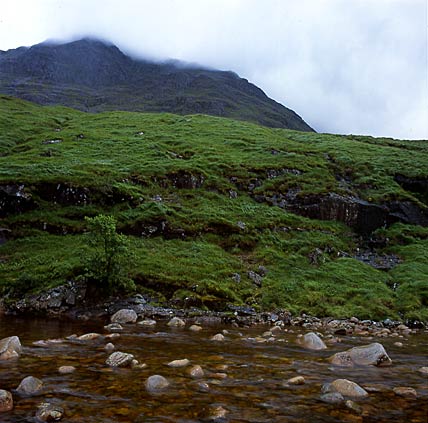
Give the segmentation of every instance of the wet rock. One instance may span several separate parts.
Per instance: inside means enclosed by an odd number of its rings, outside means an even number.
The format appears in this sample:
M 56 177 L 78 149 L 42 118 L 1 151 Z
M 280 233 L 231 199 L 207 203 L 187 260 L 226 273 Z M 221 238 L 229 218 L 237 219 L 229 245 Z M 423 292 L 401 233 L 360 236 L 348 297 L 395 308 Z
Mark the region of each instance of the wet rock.
M 201 366 L 199 365 L 194 365 L 189 369 L 187 373 L 191 378 L 198 379 L 204 377 L 205 374 Z
M 60 421 L 64 414 L 64 409 L 61 407 L 53 404 L 47 403 L 41 403 L 38 407 L 38 409 L 36 413 L 36 417 L 37 421 L 44 422 L 53 422 Z
M 13 399 L 12 394 L 8 391 L 0 389 L 0 412 L 4 412 L 9 411 L 13 409 Z
M 22 351 L 22 347 L 18 336 L 13 336 L 9 337 L 0 340 L 0 360 L 7 360 L 17 358 L 19 357 Z
M 111 323 L 111 324 L 104 326 L 104 329 L 110 332 L 117 331 L 122 331 L 123 329 L 122 325 L 118 323 Z
M 184 327 L 185 325 L 185 321 L 177 317 L 173 317 L 167 324 L 168 326 L 173 327 Z
M 304 347 L 304 348 L 312 350 L 322 350 L 328 348 L 318 335 L 313 332 L 310 332 L 306 334 L 303 337 L 298 340 L 298 343 Z
M 345 400 L 342 394 L 341 394 L 337 392 L 330 392 L 321 395 L 320 400 L 326 403 L 333 404 L 338 404 L 344 402 Z
M 187 359 L 177 359 L 179 360 L 174 360 L 168 363 L 167 365 L 170 367 L 177 368 L 184 367 L 188 365 L 189 365 L 190 361 Z
M 113 333 L 111 334 L 105 335 L 104 339 L 105 338 L 107 340 L 114 340 L 119 338 L 122 336 L 118 333 Z
M 226 417 L 228 413 L 226 409 L 221 406 L 215 406 L 210 408 L 207 420 L 215 422 L 223 421 Z
M 365 346 L 350 348 L 352 349 L 346 351 L 337 353 L 328 359 L 333 364 L 339 366 L 367 365 L 382 366 L 387 366 L 393 364 L 381 343 L 373 343 Z
M 81 341 L 91 341 L 97 339 L 102 338 L 102 335 L 97 333 L 88 333 L 77 337 L 78 340 Z
M 294 385 L 301 385 L 305 384 L 305 380 L 303 376 L 297 376 L 292 378 L 291 378 L 287 380 L 287 384 Z
M 148 378 L 145 383 L 146 390 L 150 392 L 157 392 L 161 391 L 165 389 L 170 385 L 167 379 L 160 375 L 153 375 Z
M 210 338 L 211 341 L 223 342 L 225 339 L 224 335 L 220 333 L 219 333 L 215 335 Z
M 124 324 L 129 323 L 135 323 L 138 317 L 136 312 L 134 310 L 130 309 L 122 309 L 118 311 L 111 317 L 111 322 L 114 323 Z
M 205 382 L 197 382 L 196 385 L 196 389 L 200 392 L 205 393 L 209 392 L 210 388 L 208 384 Z
M 190 331 L 197 332 L 201 331 L 203 328 L 201 326 L 197 325 L 191 325 L 189 328 Z
M 346 400 L 345 405 L 347 408 L 357 413 L 358 414 L 362 414 L 363 410 L 358 404 L 351 400 Z
M 428 367 L 422 367 L 418 369 L 418 372 L 422 374 L 423 375 L 428 375 Z
M 400 347 L 403 347 L 403 343 L 401 342 L 396 342 L 395 341 L 394 346 Z
M 106 361 L 106 364 L 112 367 L 123 367 L 130 366 L 133 360 L 134 360 L 134 356 L 131 354 L 125 353 L 118 351 L 111 354 Z
M 156 325 L 157 324 L 156 320 L 150 319 L 145 319 L 139 322 L 138 321 L 138 325 L 140 325 L 146 327 L 152 327 Z
M 364 389 L 354 382 L 350 381 L 346 379 L 337 379 L 330 384 L 330 388 L 333 392 L 337 392 L 341 394 L 345 397 L 360 398 L 368 396 L 368 393 Z
M 113 351 L 115 348 L 114 344 L 110 343 L 107 343 L 104 347 L 104 349 L 108 352 Z
M 417 398 L 417 392 L 414 388 L 408 387 L 395 387 L 393 390 L 394 393 L 398 396 L 404 397 L 407 398 Z
M 58 370 L 60 374 L 70 374 L 74 372 L 75 372 L 76 368 L 73 366 L 60 366 Z
M 29 377 L 24 378 L 19 385 L 16 390 L 19 394 L 24 395 L 29 395 L 27 396 L 34 395 L 40 393 L 41 390 L 43 386 L 43 382 L 39 379 L 32 376 L 27 376 Z

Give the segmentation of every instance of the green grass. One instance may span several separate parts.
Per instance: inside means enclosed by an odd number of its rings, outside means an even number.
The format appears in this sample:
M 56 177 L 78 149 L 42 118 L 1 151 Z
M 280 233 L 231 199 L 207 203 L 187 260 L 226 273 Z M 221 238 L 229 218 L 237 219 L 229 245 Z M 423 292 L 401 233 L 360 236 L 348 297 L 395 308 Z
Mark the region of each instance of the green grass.
M 85 217 L 102 213 L 114 215 L 118 222 L 118 229 L 129 236 L 133 257 L 130 274 L 140 291 L 154 293 L 176 305 L 223 309 L 230 303 L 251 305 L 259 309 L 287 308 L 296 313 L 306 312 L 318 315 L 428 319 L 428 230 L 419 226 L 396 224 L 387 229 L 378 230 L 376 235 L 389 239 L 383 252 L 399 255 L 401 263 L 389 272 L 378 270 L 351 258 L 362 239 L 350 229 L 339 222 L 308 219 L 256 200 L 246 187 L 254 183 L 253 195 L 270 196 L 296 188 L 299 196 L 331 193 L 351 195 L 379 204 L 392 200 L 408 200 L 426 209 L 419 194 L 405 191 L 393 178 L 398 173 L 411 177 L 428 178 L 428 142 L 308 133 L 268 128 L 249 123 L 201 115 L 185 116 L 120 112 L 88 114 L 61 107 L 43 107 L 0 95 L 0 187 L 9 184 L 24 185 L 25 193 L 32 196 L 35 206 L 23 213 L 6 212 L 0 226 L 12 230 L 12 239 L 0 247 L 0 288 L 4 295 L 17 296 L 63 283 L 82 274 L 82 258 L 87 250 L 84 240 Z M 55 197 L 59 185 L 86 195 L 85 202 L 74 201 L 76 196 Z M 260 265 L 269 270 L 260 288 L 247 276 L 249 271 L 257 271 Z M 173 181 L 180 176 L 188 177 L 182 188 L 175 187 Z M 310 256 L 318 250 L 317 262 L 311 263 Z M 236 283 L 233 274 L 241 275 L 241 281 Z M 191 178 L 196 188 L 186 186 Z M 45 144 L 50 140 L 62 140 L 58 143 Z

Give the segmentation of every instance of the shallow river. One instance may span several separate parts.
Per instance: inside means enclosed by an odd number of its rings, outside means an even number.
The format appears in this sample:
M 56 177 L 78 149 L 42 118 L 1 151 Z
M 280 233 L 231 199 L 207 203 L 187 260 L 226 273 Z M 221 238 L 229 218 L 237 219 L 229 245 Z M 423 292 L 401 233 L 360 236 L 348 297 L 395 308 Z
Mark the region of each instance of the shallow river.
M 160 321 L 153 329 L 130 324 L 114 342 L 117 350 L 134 354 L 139 361 L 148 365 L 143 369 L 111 369 L 104 363 L 109 354 L 103 349 L 106 341 L 66 342 L 45 347 L 35 347 L 33 341 L 65 337 L 74 333 L 79 335 L 89 332 L 105 333 L 102 322 L 85 323 L 65 321 L 9 318 L 0 316 L 0 339 L 7 336 L 18 335 L 24 348 L 19 360 L 0 363 L 0 389 L 12 390 L 15 406 L 13 411 L 0 414 L 0 422 L 32 422 L 38 405 L 42 402 L 52 402 L 66 409 L 62 422 L 163 422 L 193 423 L 202 421 L 245 422 L 428 422 L 428 378 L 417 371 L 421 366 L 428 366 L 428 332 L 397 339 L 403 343 L 402 347 L 393 346 L 397 338 L 382 338 L 381 342 L 393 361 L 393 366 L 382 368 L 334 368 L 325 359 L 334 353 L 373 342 L 362 337 L 342 337 L 342 343 L 330 345 L 326 351 L 316 352 L 305 350 L 296 344 L 296 336 L 303 331 L 292 327 L 293 333 L 279 332 L 274 342 L 257 343 L 254 339 L 269 328 L 260 326 L 247 329 L 230 327 L 205 327 L 198 334 L 185 329 L 171 329 Z M 320 401 L 321 386 L 338 378 L 349 379 L 363 386 L 378 384 L 377 392 L 370 392 L 368 398 L 356 401 L 361 410 L 350 410 L 345 405 L 329 404 Z M 20 397 L 14 390 L 23 378 L 30 375 L 43 379 L 44 393 L 34 397 Z M 165 365 L 170 361 L 184 358 L 202 366 L 206 374 L 202 379 L 194 380 L 187 375 L 186 368 L 171 368 Z M 147 393 L 143 382 L 154 373 L 165 376 L 171 384 L 166 391 L 156 394 Z M 392 391 L 393 387 L 408 386 L 415 388 L 418 394 L 416 399 L 398 397 Z M 225 342 L 213 342 L 208 338 L 224 329 L 228 331 Z M 299 375 L 305 378 L 305 385 L 287 386 L 286 380 Z M 72 365 L 78 369 L 72 374 L 60 375 L 57 368 L 63 365 Z M 201 380 L 209 385 L 209 392 L 201 392 L 198 384 Z M 220 407 L 226 411 L 225 417 L 214 419 Z

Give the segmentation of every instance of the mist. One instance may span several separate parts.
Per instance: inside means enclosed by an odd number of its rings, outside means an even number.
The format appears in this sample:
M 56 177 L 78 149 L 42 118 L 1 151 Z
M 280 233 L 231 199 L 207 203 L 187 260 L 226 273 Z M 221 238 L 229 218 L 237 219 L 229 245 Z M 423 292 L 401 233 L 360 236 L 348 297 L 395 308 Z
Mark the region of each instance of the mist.
M 142 0 L 26 0 L 3 0 L 0 4 L 0 49 L 4 50 L 37 43 L 50 39 L 65 41 L 87 36 L 100 38 L 116 45 L 124 52 L 134 57 L 159 61 L 176 59 L 210 68 L 233 71 L 260 87 L 272 98 L 297 112 L 316 131 L 345 134 L 349 133 L 410 139 L 428 138 L 427 4 L 425 0 L 216 0 L 159 0 L 155 2 Z

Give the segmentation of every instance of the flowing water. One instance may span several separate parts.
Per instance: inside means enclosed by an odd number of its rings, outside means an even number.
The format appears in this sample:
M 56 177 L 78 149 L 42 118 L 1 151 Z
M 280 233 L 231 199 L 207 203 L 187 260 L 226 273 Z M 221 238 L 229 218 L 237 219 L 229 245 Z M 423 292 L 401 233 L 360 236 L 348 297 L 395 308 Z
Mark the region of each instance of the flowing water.
M 36 347 L 32 342 L 43 339 L 61 338 L 75 333 L 79 335 L 89 332 L 105 333 L 102 322 L 75 322 L 56 320 L 20 319 L 0 316 L 0 338 L 18 334 L 24 347 L 21 357 L 16 361 L 0 362 L 0 389 L 12 390 L 15 406 L 13 411 L 0 413 L 0 423 L 32 422 L 38 405 L 42 402 L 50 402 L 65 408 L 63 422 L 154 422 L 159 423 L 174 422 L 185 423 L 211 421 L 246 423 L 281 422 L 428 422 L 428 377 L 416 371 L 423 366 L 428 366 L 428 333 L 424 332 L 401 339 L 402 347 L 395 346 L 396 338 L 382 338 L 382 342 L 393 361 L 393 366 L 382 368 L 334 368 L 325 359 L 333 353 L 373 342 L 362 337 L 342 337 L 342 342 L 329 346 L 328 350 L 316 352 L 305 350 L 295 343 L 296 337 L 303 329 L 292 328 L 293 332 L 279 332 L 274 342 L 259 343 L 255 339 L 269 327 L 259 326 L 250 328 L 216 327 L 210 326 L 197 333 L 185 329 L 173 329 L 160 322 L 152 329 L 130 324 L 114 342 L 117 350 L 134 354 L 139 361 L 148 365 L 145 369 L 110 368 L 104 363 L 109 354 L 103 348 L 107 341 L 97 340 L 86 342 L 68 341 L 44 347 Z M 338 378 L 346 378 L 362 385 L 377 385 L 377 392 L 370 392 L 368 398 L 356 401 L 360 410 L 351 410 L 343 404 L 328 404 L 320 401 L 321 386 Z M 14 390 L 23 378 L 30 375 L 43 379 L 44 389 L 40 396 L 20 397 Z M 197 381 L 188 376 L 186 368 L 170 368 L 165 364 L 171 361 L 185 358 L 203 367 L 205 376 Z M 163 393 L 151 394 L 144 389 L 146 378 L 154 374 L 164 375 L 171 384 Z M 391 389 L 398 386 L 411 386 L 419 393 L 416 399 L 404 398 L 395 395 Z M 213 342 L 208 338 L 224 329 L 228 331 L 225 342 Z M 63 365 L 72 365 L 78 369 L 72 374 L 60 375 L 57 368 Z M 285 381 L 297 375 L 305 377 L 305 384 L 288 386 Z M 200 381 L 209 384 L 209 392 L 201 392 Z M 223 409 L 227 412 L 222 418 L 218 413 Z

